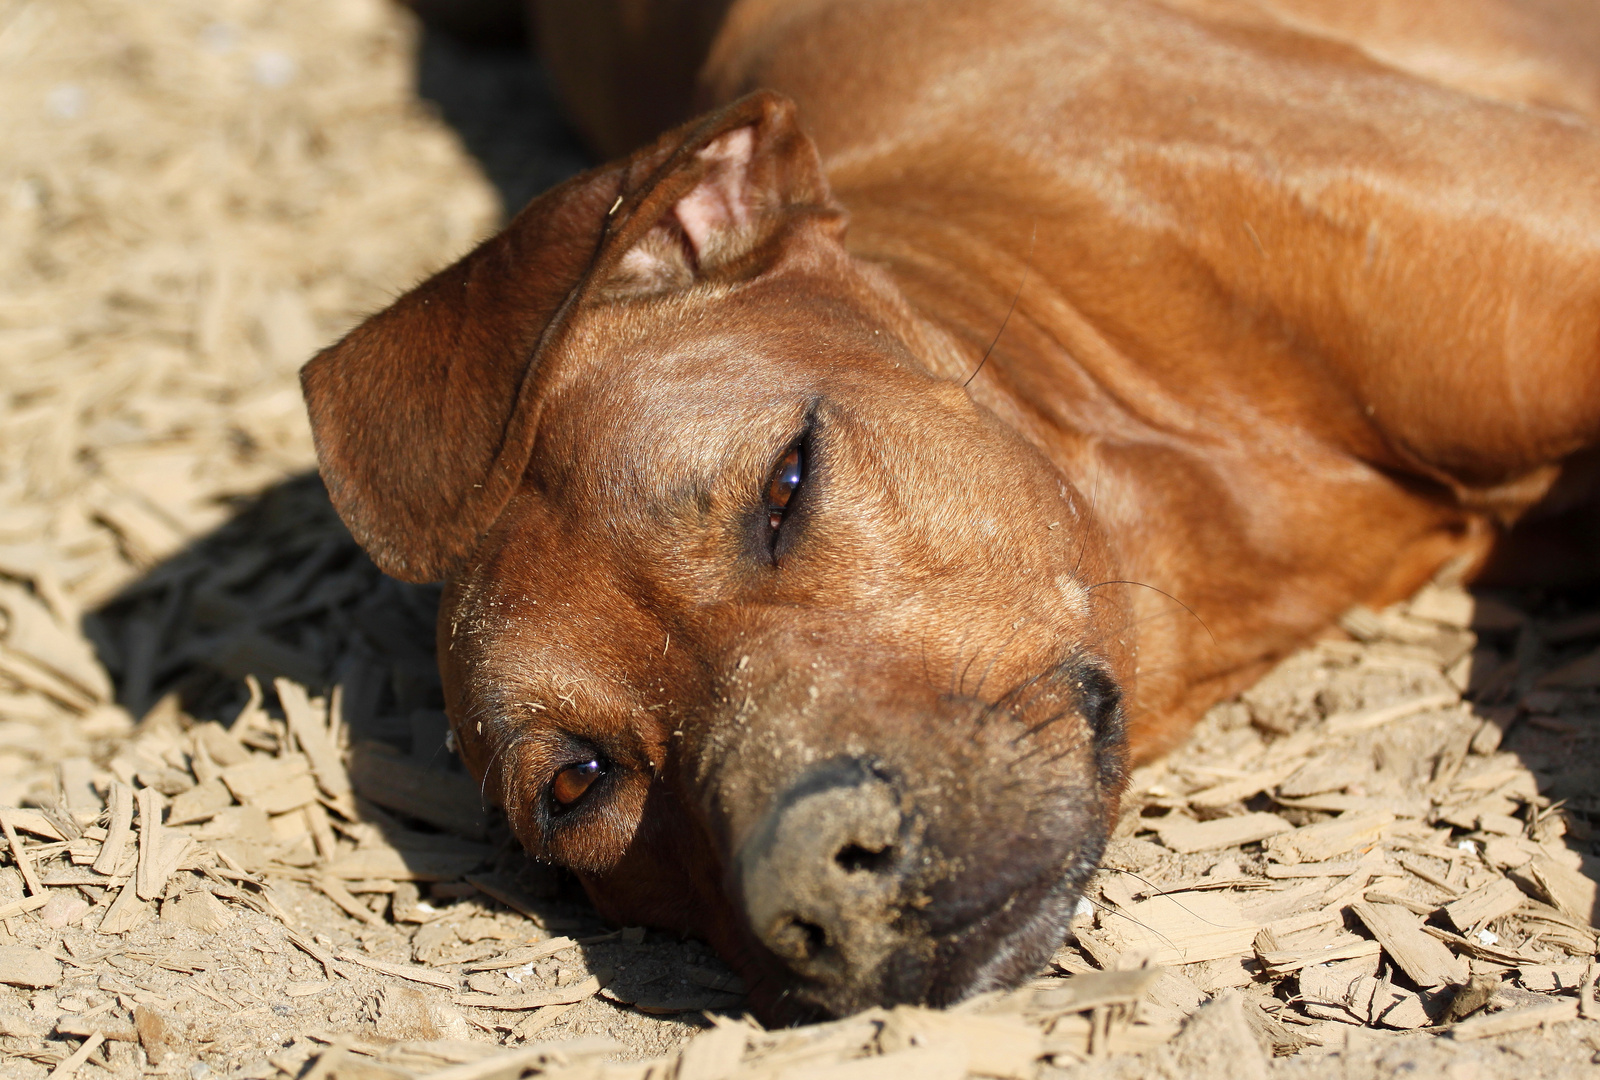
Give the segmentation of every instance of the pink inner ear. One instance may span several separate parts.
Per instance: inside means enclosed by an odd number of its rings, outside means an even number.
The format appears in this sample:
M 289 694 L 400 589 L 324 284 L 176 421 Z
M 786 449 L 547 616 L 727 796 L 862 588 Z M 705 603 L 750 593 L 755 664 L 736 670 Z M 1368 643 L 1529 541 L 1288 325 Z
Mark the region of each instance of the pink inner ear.
M 698 259 L 704 257 L 708 245 L 717 231 L 744 225 L 751 219 L 752 211 L 749 201 L 748 174 L 754 146 L 754 130 L 747 126 L 724 133 L 697 153 L 696 157 L 712 165 L 700 183 L 676 204 L 676 215 Z

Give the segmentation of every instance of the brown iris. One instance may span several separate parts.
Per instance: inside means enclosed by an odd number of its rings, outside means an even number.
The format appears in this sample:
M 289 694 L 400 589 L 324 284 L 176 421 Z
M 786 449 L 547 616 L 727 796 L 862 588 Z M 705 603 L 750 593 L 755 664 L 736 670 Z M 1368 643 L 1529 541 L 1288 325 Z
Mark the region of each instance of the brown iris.
M 556 777 L 551 788 L 553 797 L 563 805 L 571 805 L 582 797 L 603 772 L 602 766 L 598 760 L 592 760 L 564 768 Z
M 799 487 L 803 477 L 803 461 L 800 447 L 796 446 L 790 449 L 781 460 L 770 478 L 766 494 L 766 500 L 770 527 L 776 529 L 781 525 L 785 512 Z

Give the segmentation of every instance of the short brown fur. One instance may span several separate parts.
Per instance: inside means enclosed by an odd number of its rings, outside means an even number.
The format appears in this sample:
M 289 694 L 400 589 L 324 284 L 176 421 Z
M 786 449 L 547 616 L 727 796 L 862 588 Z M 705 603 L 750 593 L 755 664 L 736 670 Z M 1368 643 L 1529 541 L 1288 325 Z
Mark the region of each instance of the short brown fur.
M 505 231 L 318 356 L 303 381 L 334 503 L 383 568 L 408 580 L 448 579 L 438 638 L 449 708 L 463 753 L 532 851 L 573 868 L 607 915 L 704 935 L 745 975 L 769 1018 L 903 1000 L 946 1001 L 1025 978 L 1054 945 L 1115 816 L 1126 764 L 1168 751 L 1201 712 L 1328 627 L 1351 604 L 1386 605 L 1443 570 L 1528 572 L 1506 532 L 1529 513 L 1592 512 L 1600 380 L 1600 13 L 1582 3 L 1179 0 L 747 0 L 731 5 L 692 88 L 680 60 L 648 68 L 674 85 L 617 85 L 585 115 L 596 145 L 652 144 L 536 199 Z M 657 139 L 625 94 L 701 100 L 708 113 Z M 1594 533 L 1545 539 L 1549 571 L 1593 574 Z M 589 4 L 599 24 L 542 42 L 580 62 L 626 5 Z M 771 514 L 773 470 L 797 446 L 806 469 L 792 506 Z M 600 779 L 568 808 L 551 798 L 554 776 L 591 761 Z M 545 27 L 582 23 L 570 4 Z

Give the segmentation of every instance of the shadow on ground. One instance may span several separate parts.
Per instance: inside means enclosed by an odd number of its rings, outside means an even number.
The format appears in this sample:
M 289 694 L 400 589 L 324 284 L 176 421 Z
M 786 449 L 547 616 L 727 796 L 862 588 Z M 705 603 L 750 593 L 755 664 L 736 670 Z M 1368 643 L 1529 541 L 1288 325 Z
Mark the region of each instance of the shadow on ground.
M 479 893 L 582 943 L 590 971 L 607 971 L 606 997 L 662 1016 L 738 1006 L 731 975 L 697 943 L 605 927 L 571 876 L 528 857 L 450 749 L 432 635 L 441 589 L 401 583 L 380 573 L 340 523 L 316 474 L 289 478 L 237 507 L 233 519 L 159 564 L 85 619 L 87 630 L 116 683 L 118 699 L 142 724 L 186 728 L 216 720 L 253 748 L 273 752 L 283 736 L 240 718 L 251 713 L 249 681 L 261 687 L 266 711 L 276 718 L 286 714 L 273 682 L 284 678 L 325 699 L 348 734 L 348 774 L 361 826 L 375 826 L 438 907 Z M 293 874 L 292 868 L 263 862 L 248 869 Z M 416 946 L 420 958 L 435 957 L 421 935 Z M 141 780 L 159 788 L 164 774 L 140 774 Z
M 504 21 L 451 25 L 424 8 L 424 33 L 418 55 L 417 92 L 457 134 L 498 192 L 508 219 L 538 194 L 594 163 L 568 125 L 527 39 Z

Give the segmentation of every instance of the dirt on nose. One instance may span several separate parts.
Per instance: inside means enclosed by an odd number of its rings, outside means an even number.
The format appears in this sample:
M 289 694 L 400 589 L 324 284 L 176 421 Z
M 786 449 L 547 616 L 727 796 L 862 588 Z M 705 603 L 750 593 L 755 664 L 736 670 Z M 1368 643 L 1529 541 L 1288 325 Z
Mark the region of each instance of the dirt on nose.
M 887 957 L 915 942 L 904 926 L 908 865 L 915 861 L 909 850 L 916 845 L 898 795 L 886 781 L 869 776 L 847 777 L 809 791 L 789 801 L 740 852 L 740 882 L 751 928 L 767 947 L 801 975 L 828 982 L 845 981 L 882 968 Z

